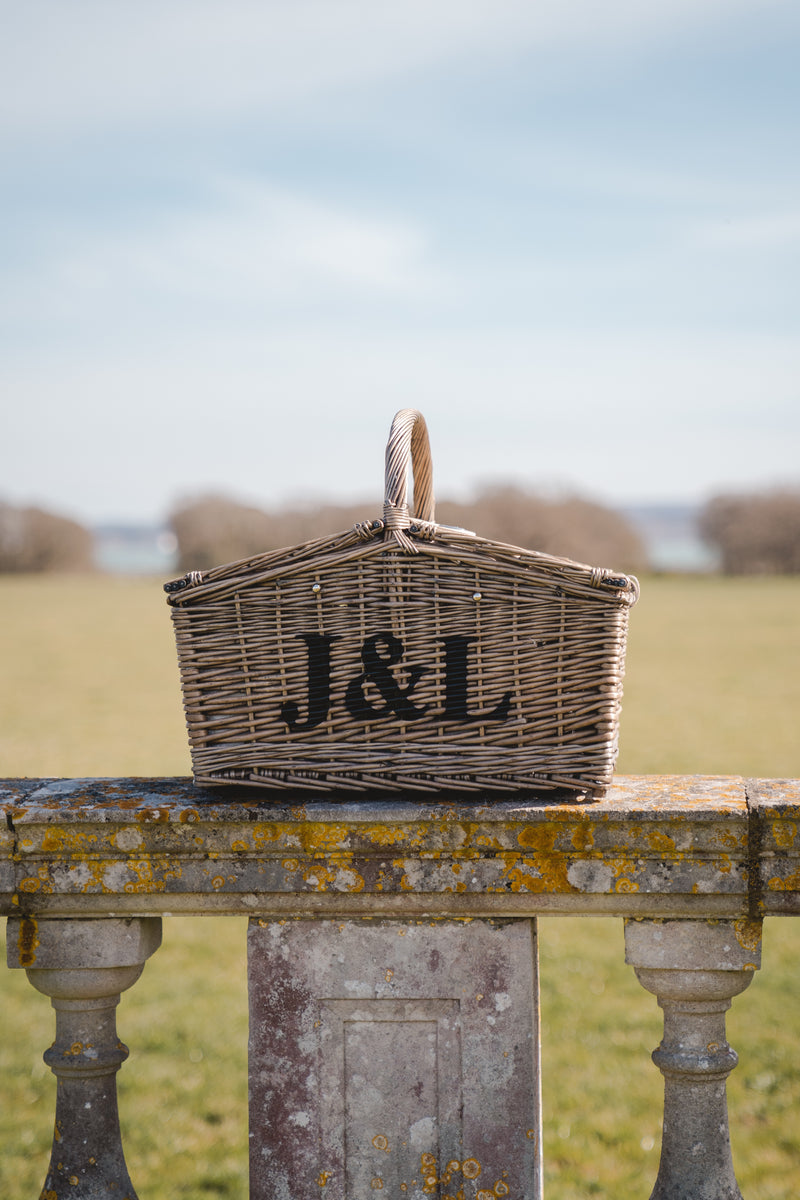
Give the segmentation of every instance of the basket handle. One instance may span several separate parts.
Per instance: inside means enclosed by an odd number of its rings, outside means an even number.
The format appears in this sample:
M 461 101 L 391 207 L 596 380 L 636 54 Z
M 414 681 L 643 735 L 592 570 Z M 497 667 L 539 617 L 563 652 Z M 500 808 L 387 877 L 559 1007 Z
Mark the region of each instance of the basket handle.
M 433 493 L 432 462 L 426 421 L 419 411 L 408 408 L 397 412 L 392 422 L 385 457 L 385 483 L 384 522 L 387 533 L 391 531 L 402 544 L 406 541 L 401 532 L 409 528 L 411 521 L 407 499 L 409 466 L 413 472 L 414 516 L 419 520 L 432 523 L 434 519 L 435 502 Z

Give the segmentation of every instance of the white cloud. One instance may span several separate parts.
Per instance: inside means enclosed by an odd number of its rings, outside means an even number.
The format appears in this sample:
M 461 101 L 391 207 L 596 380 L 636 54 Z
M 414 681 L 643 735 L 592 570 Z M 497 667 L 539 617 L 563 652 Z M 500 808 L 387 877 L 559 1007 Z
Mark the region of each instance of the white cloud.
M 204 307 L 235 321 L 248 313 L 278 307 L 285 313 L 311 305 L 402 299 L 422 302 L 446 290 L 446 281 L 433 267 L 425 233 L 410 222 L 388 216 L 358 213 L 274 186 L 241 180 L 229 180 L 204 188 L 204 203 L 178 213 L 158 210 L 148 223 L 109 232 L 69 228 L 63 224 L 47 231 L 42 257 L 5 272 L 0 287 L 0 312 L 17 321 L 77 320 L 95 312 L 103 325 L 111 303 L 143 317 L 166 303 L 180 320 L 179 304 Z
M 215 121 L 248 112 L 286 116 L 285 106 L 319 100 L 341 89 L 361 88 L 467 60 L 486 62 L 510 52 L 544 52 L 571 47 L 591 52 L 591 58 L 623 55 L 669 38 L 691 35 L 719 21 L 728 32 L 738 17 L 752 15 L 751 0 L 575 0 L 408 0 L 392 5 L 363 0 L 141 0 L 137 3 L 109 4 L 107 0 L 28 0 L 5 14 L 0 64 L 4 96 L 0 126 L 23 135 L 34 130 L 67 130 L 79 137 L 93 130 L 131 125 L 166 125 L 192 117 Z M 793 0 L 759 0 L 759 20 L 792 13 Z

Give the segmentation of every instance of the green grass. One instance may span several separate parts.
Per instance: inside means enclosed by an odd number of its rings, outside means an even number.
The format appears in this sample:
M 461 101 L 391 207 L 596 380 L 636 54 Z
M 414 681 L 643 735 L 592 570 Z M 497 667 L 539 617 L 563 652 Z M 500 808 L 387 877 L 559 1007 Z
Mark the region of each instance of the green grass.
M 190 772 L 168 611 L 157 581 L 96 578 L 0 578 L 0 776 L 183 774 Z M 800 776 L 800 580 L 659 579 L 646 579 L 631 624 L 619 770 L 631 773 L 695 773 Z M 126 1157 L 141 1200 L 213 1197 L 243 1200 L 247 1193 L 245 920 L 230 918 L 165 918 L 164 944 L 119 1007 L 119 1029 L 132 1054 L 118 1077 Z M 546 1187 L 549 1200 L 577 1200 L 597 1196 L 639 1200 L 650 1193 L 658 1160 L 663 1080 L 648 1056 L 661 1037 L 661 1012 L 624 963 L 621 921 L 606 919 L 553 919 L 540 921 Z M 790 1200 L 800 1178 L 800 1008 L 796 1000 L 800 922 L 772 920 L 766 923 L 763 969 L 732 1008 L 727 1029 L 741 1060 L 729 1083 L 732 1140 L 738 1177 L 747 1200 Z M 53 1010 L 17 970 L 3 973 L 4 1036 L 0 1045 L 0 1193 L 9 1200 L 36 1195 L 46 1172 L 52 1128 L 55 1082 L 40 1058 L 53 1036 Z
M 641 600 L 631 613 L 618 771 L 625 773 L 741 774 L 745 776 L 796 777 L 800 771 L 800 742 L 797 738 L 800 712 L 800 578 L 728 579 L 721 577 L 667 577 L 644 581 Z
M 0 577 L 0 659 L 4 680 L 0 693 L 0 776 L 104 776 L 190 774 L 190 767 L 171 624 L 164 595 L 156 581 L 124 578 L 39 576 L 35 577 Z

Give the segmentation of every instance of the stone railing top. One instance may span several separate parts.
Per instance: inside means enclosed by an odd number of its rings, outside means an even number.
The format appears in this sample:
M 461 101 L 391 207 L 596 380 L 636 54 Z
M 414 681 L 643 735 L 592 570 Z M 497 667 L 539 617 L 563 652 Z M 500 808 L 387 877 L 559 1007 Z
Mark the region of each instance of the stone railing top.
M 549 912 L 638 916 L 751 917 L 800 911 L 800 780 L 748 780 L 725 776 L 619 776 L 601 799 L 572 801 L 549 792 L 502 799 L 439 792 L 436 799 L 414 796 L 333 800 L 307 791 L 262 793 L 246 788 L 198 788 L 185 778 L 95 779 L 29 779 L 0 781 L 0 804 L 6 818 L 0 833 L 0 904 L 4 914 L 72 916 L 213 912 L 307 916 L 322 914 L 512 916 Z

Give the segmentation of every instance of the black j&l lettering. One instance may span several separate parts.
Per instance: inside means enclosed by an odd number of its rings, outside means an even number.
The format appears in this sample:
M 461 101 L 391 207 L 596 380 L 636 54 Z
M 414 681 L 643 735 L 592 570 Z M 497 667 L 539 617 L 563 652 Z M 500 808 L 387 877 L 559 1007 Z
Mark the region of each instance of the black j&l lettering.
M 344 701 L 346 709 L 356 721 L 370 722 L 393 715 L 404 721 L 416 721 L 429 714 L 430 705 L 413 703 L 412 694 L 418 682 L 432 668 L 422 665 L 405 666 L 406 685 L 402 687 L 390 669 L 401 661 L 404 651 L 403 642 L 390 632 L 381 632 L 365 639 L 361 648 L 361 659 L 364 670 L 353 678 L 346 687 Z M 470 643 L 477 639 L 457 635 L 436 639 L 445 649 L 445 685 L 444 710 L 439 713 L 438 719 L 462 722 L 503 722 L 508 718 L 512 699 L 511 690 L 505 693 L 495 707 L 488 711 L 472 712 L 469 705 L 468 657 Z M 301 721 L 299 705 L 292 699 L 281 703 L 280 713 L 290 732 L 308 732 L 326 721 L 331 705 L 331 646 L 338 636 L 308 633 L 297 636 L 305 642 L 308 653 L 307 716 Z M 369 698 L 365 689 L 371 683 L 380 695 L 380 701 Z

